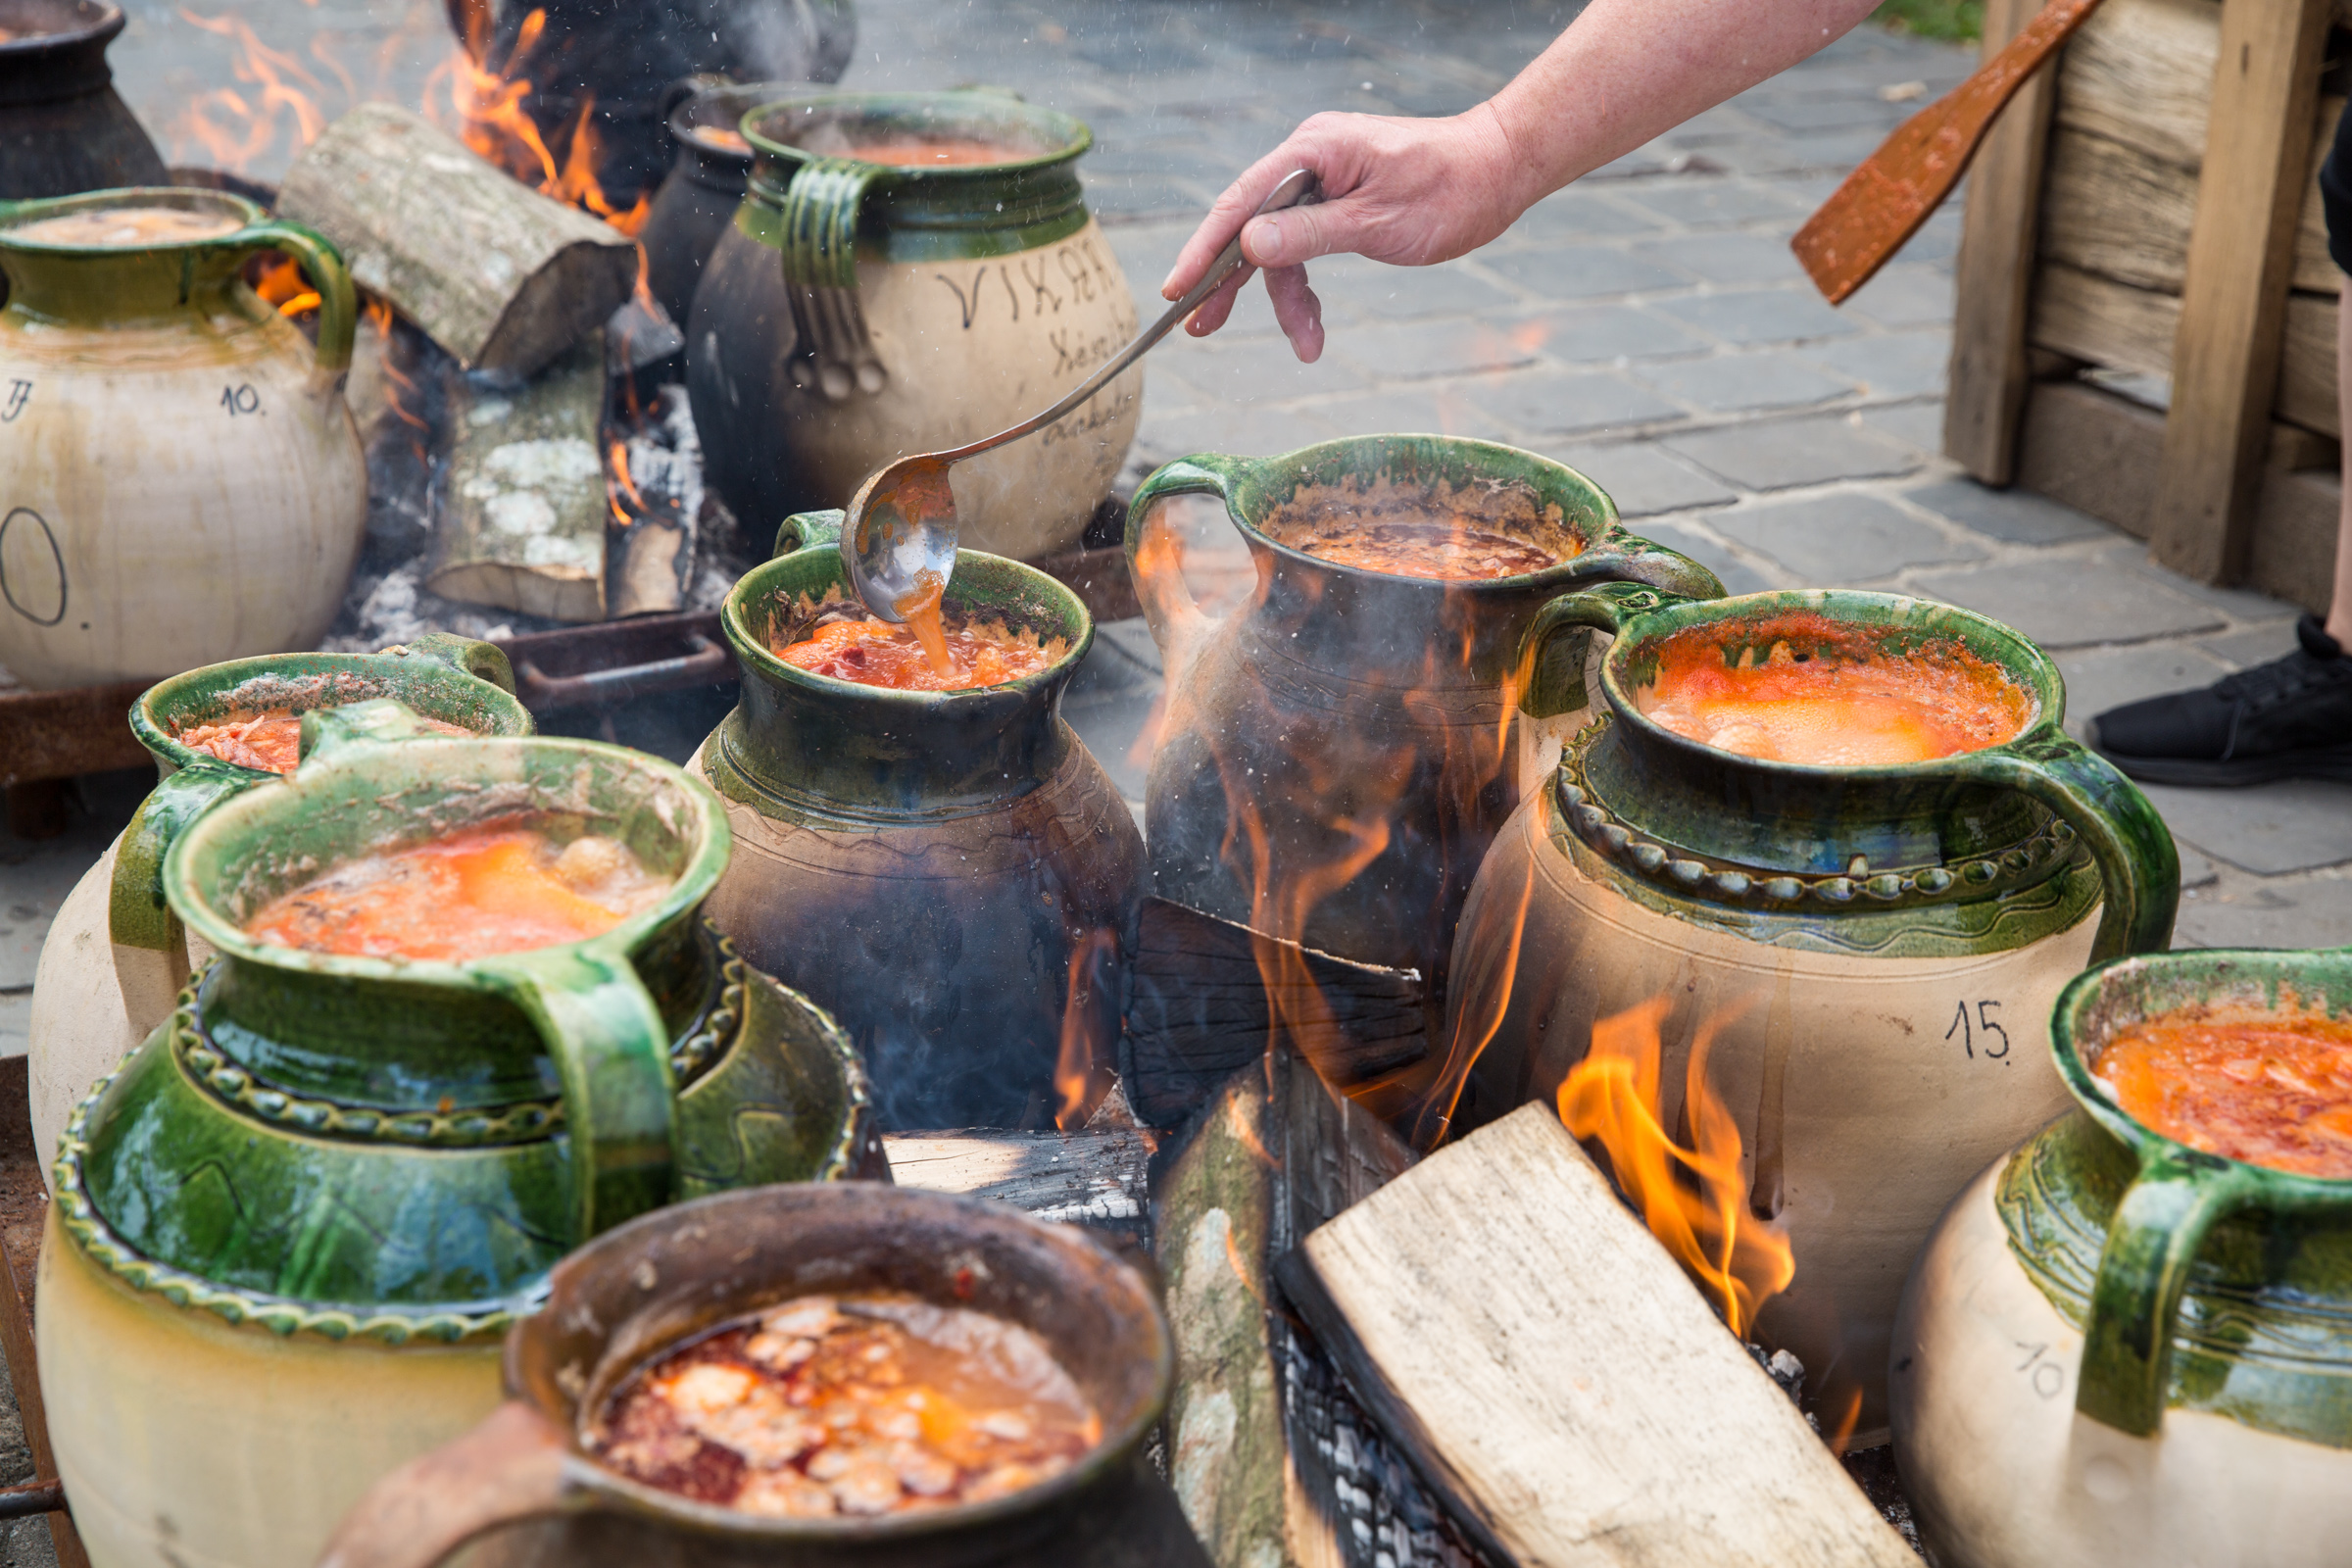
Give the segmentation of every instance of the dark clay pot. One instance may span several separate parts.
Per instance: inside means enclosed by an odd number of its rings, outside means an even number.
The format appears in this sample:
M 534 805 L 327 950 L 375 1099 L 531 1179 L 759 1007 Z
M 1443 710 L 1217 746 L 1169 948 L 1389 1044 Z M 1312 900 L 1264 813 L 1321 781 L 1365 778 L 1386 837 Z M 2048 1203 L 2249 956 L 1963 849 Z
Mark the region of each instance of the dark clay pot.
M 676 157 L 652 201 L 647 220 L 637 236 L 645 251 L 648 286 L 675 323 L 684 329 L 704 267 L 743 200 L 755 158 L 748 142 L 739 150 L 702 139 L 697 133 L 723 132 L 740 137 L 740 121 L 756 107 L 793 90 L 789 82 L 739 85 L 711 78 L 698 78 L 673 87 L 666 124 Z
M 341 1568 L 432 1568 L 471 1539 L 481 1568 L 790 1565 L 794 1568 L 978 1568 L 988 1563 L 1086 1568 L 1206 1568 L 1171 1492 L 1140 1462 L 1141 1446 L 1163 1410 L 1173 1368 L 1171 1337 L 1151 1283 L 1074 1227 L 1051 1224 L 984 1200 L 860 1184 L 772 1187 L 696 1201 L 611 1232 L 556 1268 L 546 1308 L 516 1325 L 506 1343 L 506 1404 L 466 1436 L 384 1478 L 342 1524 L 325 1559 Z M 1026 1326 L 1046 1343 L 1102 1416 L 1103 1441 L 1064 1474 L 995 1501 L 867 1518 L 765 1519 L 650 1488 L 607 1469 L 583 1451 L 578 1434 L 628 1374 L 666 1348 L 738 1316 L 816 1293 L 891 1292 L 988 1313 Z
M 0 42 L 0 199 L 20 200 L 60 196 L 97 189 L 169 184 L 165 164 L 147 134 L 113 88 L 105 50 L 126 24 L 121 7 L 93 0 L 0 0 L 0 25 L 9 41 Z
M 1142 837 L 1110 779 L 1058 714 L 1062 694 L 1094 638 L 1092 616 L 1063 585 L 1013 561 L 963 551 L 945 598 L 948 614 L 990 614 L 1067 644 L 1052 667 L 1019 681 L 953 693 L 895 692 L 813 675 L 778 661 L 770 645 L 795 639 L 821 608 L 851 600 L 833 513 L 786 519 L 778 558 L 745 575 L 725 604 L 722 621 L 743 672 L 742 702 L 691 760 L 725 800 L 737 853 L 709 905 L 712 919 L 757 962 L 831 1010 L 864 1054 L 884 1128 L 1048 1127 L 1056 1119 L 1055 1071 L 1065 1029 L 1103 1063 L 1119 1036 L 1118 962 L 1145 873 Z
M 708 73 L 745 81 L 834 82 L 847 68 L 858 30 L 852 0 L 489 0 L 485 7 L 448 0 L 452 26 L 470 53 L 490 71 L 534 83 L 524 107 L 550 145 L 560 148 L 586 110 L 600 138 L 596 174 L 609 200 L 623 211 L 662 180 L 670 151 L 665 123 L 675 100 L 669 89 L 678 79 Z M 542 11 L 546 17 L 531 47 L 517 58 L 516 46 L 528 18 Z M 468 10 L 486 14 L 478 36 L 468 34 Z

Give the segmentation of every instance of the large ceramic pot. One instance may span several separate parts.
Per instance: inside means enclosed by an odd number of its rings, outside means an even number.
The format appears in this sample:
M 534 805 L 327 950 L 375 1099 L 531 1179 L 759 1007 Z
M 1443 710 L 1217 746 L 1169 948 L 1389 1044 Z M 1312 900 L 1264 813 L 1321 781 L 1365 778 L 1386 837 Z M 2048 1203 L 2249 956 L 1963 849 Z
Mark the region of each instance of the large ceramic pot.
M 1531 649 L 1592 629 L 1615 634 L 1599 675 L 1605 713 L 1571 743 L 1550 788 L 1526 803 L 1488 856 L 1464 910 L 1447 1011 L 1457 1133 L 1552 1093 L 1589 1049 L 1593 1021 L 1667 997 L 1664 1082 L 1680 1086 L 1695 1031 L 1712 1030 L 1706 1080 L 1734 1114 L 1752 1167 L 1748 1210 L 1782 1227 L 1793 1251 L 1794 1281 L 1762 1309 L 1756 1337 L 1802 1358 L 1826 1427 L 1850 1426 L 1857 1446 L 1884 1436 L 1886 1340 L 1908 1266 L 1940 1212 L 1986 1161 L 2063 1109 L 2067 1096 L 2042 1048 L 2041 1025 L 2060 987 L 2090 959 L 2166 947 L 2178 897 L 2177 854 L 2164 824 L 2135 787 L 2062 732 L 2063 682 L 2049 659 L 2011 629 L 1958 609 L 1898 596 L 1841 591 L 1761 594 L 1695 604 L 1638 587 L 1608 586 L 1564 597 L 1531 628 Z M 1761 761 L 1687 739 L 1646 717 L 1637 702 L 1669 637 L 1691 628 L 1719 637 L 1728 662 L 1786 644 L 1795 656 L 1960 649 L 1998 669 L 2035 704 L 2029 726 L 2007 743 L 1931 762 L 1846 767 Z
M 45 1165 L 73 1109 L 96 1082 L 169 1016 L 191 970 L 211 955 L 191 952 L 183 929 L 164 896 L 160 869 L 172 837 L 214 802 L 279 776 L 223 761 L 181 741 L 188 729 L 237 714 L 281 708 L 296 712 L 390 697 L 422 716 L 488 735 L 531 734 L 532 718 L 513 694 L 514 678 L 504 652 L 487 643 L 437 634 L 370 655 L 294 654 L 234 661 L 174 676 L 143 692 L 130 710 L 129 723 L 166 781 L 62 903 L 39 956 L 29 1020 L 28 1066 L 32 1130 Z
M 694 78 L 675 87 L 665 124 L 676 156 L 653 198 L 645 223 L 636 236 L 644 250 L 647 286 L 681 329 L 690 321 L 693 297 L 710 254 L 731 223 L 747 190 L 754 155 L 738 126 L 747 113 L 793 91 L 793 84 L 772 82 L 741 85 L 714 78 Z
M 854 1568 L 977 1568 L 983 1564 L 1050 1564 L 1077 1568 L 1206 1568 L 1173 1496 L 1139 1455 L 1164 1405 L 1172 1372 L 1171 1338 L 1151 1283 L 1081 1231 L 976 1199 L 855 1184 L 768 1189 L 710 1198 L 610 1233 L 557 1267 L 548 1305 L 510 1333 L 504 1368 L 509 1403 L 465 1438 L 386 1478 L 340 1528 L 326 1561 L 338 1568 L 430 1568 L 467 1540 L 478 1540 L 467 1563 L 500 1568 L 670 1568 L 693 1564 Z M 1068 1472 L 1000 1500 L 868 1518 L 764 1519 L 653 1489 L 603 1466 L 581 1446 L 580 1433 L 636 1366 L 712 1326 L 803 1295 L 885 1292 L 992 1314 L 1028 1328 L 1045 1342 L 1102 1417 L 1102 1441 Z
M 105 52 L 126 24 L 121 7 L 96 0 L 0 0 L 0 199 L 19 200 L 60 196 L 96 189 L 164 185 L 169 177 L 164 162 L 138 122 L 113 88 Z
M 2141 1019 L 2179 1009 L 2352 1016 L 2352 952 L 2210 951 L 2132 958 L 2082 974 L 2058 999 L 2050 1026 L 2056 1063 L 2078 1109 L 1989 1169 L 1956 1200 L 1917 1263 L 1896 1328 L 1890 1376 L 1896 1454 L 1924 1538 L 1945 1568 L 2085 1568 L 2122 1563 L 2163 1568 L 2314 1568 L 2343 1562 L 2352 1533 L 2352 1182 L 2291 1175 L 2192 1150 L 2147 1128 L 2120 1109 L 2090 1070 L 2106 1042 Z
M 729 852 L 724 816 L 706 789 L 672 766 L 617 748 L 574 740 L 414 738 L 415 719 L 388 700 L 311 714 L 319 744 L 294 776 L 215 806 L 175 839 L 163 871 L 172 908 L 219 954 L 168 1023 L 77 1108 L 61 1143 L 39 1280 L 36 1333 L 53 1446 L 82 1538 L 97 1568 L 292 1568 L 312 1561 L 333 1522 L 382 1471 L 463 1431 L 496 1403 L 497 1342 L 510 1322 L 535 1303 L 556 1258 L 592 1235 L 667 1201 L 739 1185 L 838 1176 L 873 1156 L 850 1043 L 820 1010 L 746 966 L 698 912 Z M 596 939 L 460 962 L 379 960 L 297 952 L 249 939 L 240 919 L 318 869 L 378 846 L 535 810 L 619 838 L 676 883 L 660 903 Z
M 674 81 L 700 74 L 718 74 L 744 81 L 832 82 L 841 78 L 858 36 L 853 0 L 663 0 L 617 6 L 606 0 L 447 0 L 452 28 L 473 59 L 495 75 L 532 82 L 520 101 L 547 145 L 566 157 L 583 124 L 595 134 L 591 170 L 610 204 L 624 212 L 660 181 L 670 150 L 664 132 Z
M 1054 403 L 1134 336 L 1140 325 L 1124 272 L 1085 206 L 1075 167 L 1092 135 L 1078 120 L 992 93 L 806 95 L 766 105 L 741 122 L 757 156 L 744 204 L 710 258 L 688 323 L 688 385 L 712 485 L 744 523 L 764 531 L 792 512 L 843 505 L 867 475 L 901 455 L 946 449 L 990 435 Z M 1045 433 L 957 466 L 953 476 L 962 544 L 1029 561 L 1074 546 L 1119 471 L 1141 416 L 1143 382 L 1140 364 Z M 839 156 L 868 142 L 968 139 L 1004 149 L 1001 162 L 906 169 Z
M 948 614 L 997 617 L 1062 647 L 1049 669 L 1003 685 L 937 693 L 890 691 L 818 676 L 785 663 L 772 654 L 826 610 L 855 600 L 838 547 L 839 513 L 787 520 L 783 555 L 744 576 L 726 602 L 722 621 L 742 671 L 742 702 L 691 760 L 725 799 L 738 849 L 709 906 L 712 918 L 749 957 L 827 1006 L 862 1049 L 884 1127 L 1048 1127 L 1070 1109 L 1054 1079 L 1064 1049 L 1106 1068 L 1119 1034 L 1119 960 L 1145 872 L 1141 835 L 1110 778 L 1059 715 L 1061 697 L 1093 640 L 1093 620 L 1068 588 L 1018 563 L 963 551 L 944 599 Z
M 336 251 L 309 229 L 267 218 L 258 205 L 220 192 L 144 187 L 23 204 L 0 213 L 0 266 L 11 290 L 0 327 L 0 662 L 31 687 L 62 687 L 118 680 L 316 644 L 338 609 L 366 528 L 367 477 L 361 445 L 343 395 L 355 321 L 352 283 Z M 74 212 L 124 205 L 172 208 L 233 220 L 241 226 L 216 239 L 135 248 L 52 245 L 23 237 L 25 224 Z M 238 268 L 255 251 L 275 248 L 297 257 L 322 298 L 318 348 L 239 281 Z
M 1456 916 L 1487 848 L 1519 800 L 1515 754 L 1524 711 L 1555 712 L 1545 698 L 1576 686 L 1555 672 L 1518 670 L 1521 638 L 1547 600 L 1580 583 L 1629 578 L 1709 595 L 1722 588 L 1701 565 L 1623 531 L 1608 496 L 1571 468 L 1505 446 L 1438 436 L 1385 435 L 1339 441 L 1269 459 L 1194 455 L 1156 470 L 1135 494 L 1126 530 L 1129 565 L 1168 674 L 1168 707 L 1148 781 L 1147 825 L 1155 890 L 1161 897 L 1355 960 L 1418 969 L 1442 988 Z M 1452 515 L 1551 552 L 1560 563 L 1541 572 L 1491 580 L 1441 580 L 1377 573 L 1322 560 L 1301 549 L 1327 527 L 1376 514 L 1440 519 Z M 1253 557 L 1259 585 L 1248 604 L 1219 621 L 1204 615 L 1186 589 L 1172 538 L 1157 524 L 1158 502 L 1188 492 L 1218 496 Z

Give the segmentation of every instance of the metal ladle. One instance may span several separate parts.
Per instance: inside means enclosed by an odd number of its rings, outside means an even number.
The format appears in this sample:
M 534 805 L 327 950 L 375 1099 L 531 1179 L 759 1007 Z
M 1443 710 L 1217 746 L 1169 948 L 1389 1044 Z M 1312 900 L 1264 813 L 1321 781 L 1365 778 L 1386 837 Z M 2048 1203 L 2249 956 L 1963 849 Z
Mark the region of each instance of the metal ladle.
M 959 448 L 900 458 L 865 479 L 848 507 L 839 546 L 854 588 L 872 614 L 899 623 L 943 592 L 954 570 L 957 548 L 957 517 L 948 475 L 953 465 L 1031 434 L 1079 408 L 1184 320 L 1245 264 L 1238 232 L 1200 280 L 1156 320 L 1077 387 L 1045 411 L 989 437 Z M 1288 175 L 1258 208 L 1255 217 L 1314 201 L 1318 195 L 1316 175 L 1302 169 Z

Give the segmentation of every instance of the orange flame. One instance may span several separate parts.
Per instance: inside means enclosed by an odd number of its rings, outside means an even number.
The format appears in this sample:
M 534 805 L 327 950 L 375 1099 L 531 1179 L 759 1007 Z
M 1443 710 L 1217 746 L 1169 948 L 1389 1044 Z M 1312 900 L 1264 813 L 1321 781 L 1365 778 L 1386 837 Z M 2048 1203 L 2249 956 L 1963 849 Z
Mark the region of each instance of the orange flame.
M 614 524 L 625 528 L 638 516 L 643 515 L 647 509 L 645 500 L 633 480 L 625 441 L 613 438 L 608 444 L 608 469 L 612 482 L 609 487 L 609 498 Z M 624 508 L 624 496 L 628 505 Z
M 390 304 L 382 299 L 370 297 L 366 300 L 363 314 L 368 327 L 385 342 L 379 365 L 387 382 L 385 393 L 387 405 L 398 418 L 410 427 L 413 450 L 419 464 L 427 461 L 428 423 L 409 403 L 419 395 L 416 381 L 397 366 L 391 344 L 395 316 Z
M 318 77 L 292 56 L 263 43 L 243 19 L 232 13 L 210 19 L 182 7 L 177 14 L 195 27 L 232 40 L 237 48 L 230 74 L 253 91 L 249 94 L 223 86 L 191 97 L 173 128 L 175 147 L 200 146 L 216 167 L 241 173 L 276 144 L 282 120 L 290 120 L 294 137 L 304 147 L 316 141 L 327 122 L 318 100 L 326 89 Z M 318 41 L 313 54 L 342 77 L 348 93 L 349 76 Z
M 642 192 L 625 212 L 612 205 L 595 174 L 602 140 L 593 122 L 594 96 L 584 96 L 574 121 L 562 140 L 562 155 L 550 146 L 528 112 L 534 81 L 521 74 L 546 27 L 545 10 L 534 10 L 525 17 L 503 71 L 492 72 L 481 64 L 489 47 L 490 17 L 482 0 L 466 0 L 463 6 L 466 39 L 444 68 L 437 68 L 427 81 L 427 112 L 433 113 L 436 90 L 445 74 L 448 79 L 448 102 L 462 139 L 480 157 L 542 193 L 593 213 L 625 234 L 635 235 L 650 212 L 650 196 Z
M 304 278 L 297 264 L 290 258 L 281 256 L 265 268 L 260 277 L 252 286 L 256 294 L 265 302 L 274 307 L 281 316 L 291 318 L 321 305 L 321 297 Z
M 1108 1048 L 1115 1048 L 1115 1042 L 1095 1039 L 1093 1000 L 1098 988 L 1115 984 L 1119 940 L 1115 929 L 1104 927 L 1092 930 L 1072 950 L 1054 1080 L 1061 1102 L 1055 1117 L 1056 1126 L 1063 1131 L 1080 1129 L 1109 1092 L 1114 1075 Z
M 1706 1080 L 1705 1066 L 1717 1020 L 1702 1024 L 1690 1051 L 1683 1115 L 1692 1134 L 1690 1146 L 1679 1145 L 1659 1121 L 1661 1025 L 1671 1002 L 1663 995 L 1594 1023 L 1590 1051 L 1558 1089 L 1558 1113 L 1572 1136 L 1601 1144 L 1620 1189 L 1642 1210 L 1647 1227 L 1715 1304 L 1734 1333 L 1745 1339 L 1763 1302 L 1787 1288 L 1795 1274 L 1792 1253 L 1784 1232 L 1746 1211 L 1742 1141 L 1734 1116 Z

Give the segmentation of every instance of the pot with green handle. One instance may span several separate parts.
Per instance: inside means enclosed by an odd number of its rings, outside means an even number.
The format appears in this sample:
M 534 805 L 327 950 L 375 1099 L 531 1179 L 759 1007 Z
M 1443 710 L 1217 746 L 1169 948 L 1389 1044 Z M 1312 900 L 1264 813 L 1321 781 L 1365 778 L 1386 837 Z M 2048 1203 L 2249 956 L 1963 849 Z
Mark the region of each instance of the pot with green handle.
M 2049 1023 L 2055 1063 L 2076 1110 L 1989 1167 L 1951 1206 L 1911 1275 L 1895 1333 L 1890 1373 L 1896 1453 L 1925 1540 L 1948 1568 L 2082 1568 L 2125 1561 L 2156 1568 L 2312 1568 L 2341 1562 L 2352 1528 L 2352 1181 L 2288 1173 L 2198 1151 L 2154 1131 L 2122 1109 L 2093 1070 L 2106 1044 L 2139 1021 L 2183 1010 L 2217 1021 L 2352 1017 L 2352 952 L 2215 951 L 2130 957 L 2082 974 L 2058 998 Z
M 222 760 L 181 739 L 194 727 L 279 709 L 293 714 L 379 698 L 395 698 L 420 716 L 487 735 L 527 735 L 532 718 L 513 694 L 514 678 L 505 655 L 492 644 L 435 633 L 374 654 L 285 654 L 228 662 L 176 675 L 143 692 L 129 712 L 130 729 L 155 759 L 164 782 L 61 906 L 41 952 L 31 1006 L 28 1063 L 32 1128 L 44 1166 L 71 1112 L 94 1083 L 169 1015 L 193 966 L 185 933 L 162 893 L 161 866 L 172 836 L 207 805 L 279 775 Z
M 2166 826 L 2132 784 L 2063 733 L 2064 684 L 2049 658 L 2009 627 L 1957 608 L 1901 596 L 1838 590 L 1758 594 L 1700 602 L 1627 584 L 1561 597 L 1529 629 L 1529 653 L 1598 630 L 1615 638 L 1599 666 L 1600 716 L 1570 743 L 1550 786 L 1525 803 L 1481 869 L 1457 937 L 1447 1034 L 1456 1052 L 1423 1136 L 1463 1132 L 1555 1090 L 1589 1048 L 1594 1021 L 1666 997 L 1663 1081 L 1680 1085 L 1695 1032 L 1711 1030 L 1707 1081 L 1735 1115 L 1750 1165 L 1744 1210 L 1787 1234 L 1796 1274 L 1756 1319 L 1755 1336 L 1801 1358 L 1826 1430 L 1846 1425 L 1855 1446 L 1884 1439 L 1886 1338 L 1910 1261 L 1944 1207 L 1984 1163 L 2066 1108 L 2066 1091 L 2041 1045 L 2050 1000 L 2087 961 L 2166 947 L 2178 898 L 2178 857 Z M 2008 681 L 2031 706 L 2023 729 L 2002 743 L 1930 761 L 1848 767 L 1762 760 L 1690 739 L 1649 718 L 1641 702 L 1674 638 L 1703 637 L 1731 664 L 1774 655 L 1964 660 Z
M 1578 583 L 1634 579 L 1708 596 L 1722 589 L 1705 567 L 1622 530 L 1609 498 L 1580 473 L 1535 455 L 1492 443 L 1425 435 L 1379 435 L 1338 441 L 1264 460 L 1199 454 L 1161 467 L 1138 489 L 1128 516 L 1127 559 L 1167 672 L 1169 699 L 1147 788 L 1147 838 L 1159 896 L 1354 960 L 1416 969 L 1442 986 L 1455 919 L 1486 849 L 1519 801 L 1520 749 L 1581 703 L 1582 642 L 1555 650 L 1558 666 L 1519 667 L 1522 636 L 1546 602 Z M 1305 549 L 1325 527 L 1393 516 L 1409 522 L 1454 518 L 1551 553 L 1556 565 L 1498 579 L 1440 579 L 1380 573 L 1317 558 Z M 1219 620 L 1202 612 L 1186 586 L 1161 503 L 1190 493 L 1218 497 L 1251 554 L 1259 582 L 1248 604 Z
M 0 206 L 0 267 L 9 286 L 0 325 L 0 663 L 35 688 L 93 684 L 315 645 L 342 600 L 365 531 L 368 487 L 362 447 L 343 394 L 357 319 L 352 282 L 337 250 L 318 234 L 223 192 L 154 186 Z M 124 244 L 56 242 L 27 232 L 46 220 L 123 209 L 169 209 L 202 237 Z M 317 347 L 239 280 L 243 263 L 262 250 L 282 250 L 298 262 L 320 300 Z
M 618 748 L 570 739 L 421 737 L 405 710 L 384 700 L 307 715 L 316 744 L 293 776 L 218 802 L 178 833 L 164 860 L 171 906 L 217 954 L 165 1024 L 79 1106 L 60 1143 L 35 1330 L 61 1474 L 96 1565 L 300 1565 L 314 1558 L 333 1522 L 378 1473 L 464 1430 L 496 1403 L 499 1335 L 542 1292 L 548 1268 L 581 1240 L 673 1199 L 764 1182 L 835 1178 L 877 1167 L 852 1046 L 821 1010 L 746 965 L 700 914 L 732 843 L 716 800 L 676 767 Z M 659 903 L 591 940 L 452 962 L 353 957 L 294 950 L 248 937 L 242 922 L 278 894 L 352 857 L 520 814 L 562 839 L 592 831 L 620 841 L 672 884 Z

